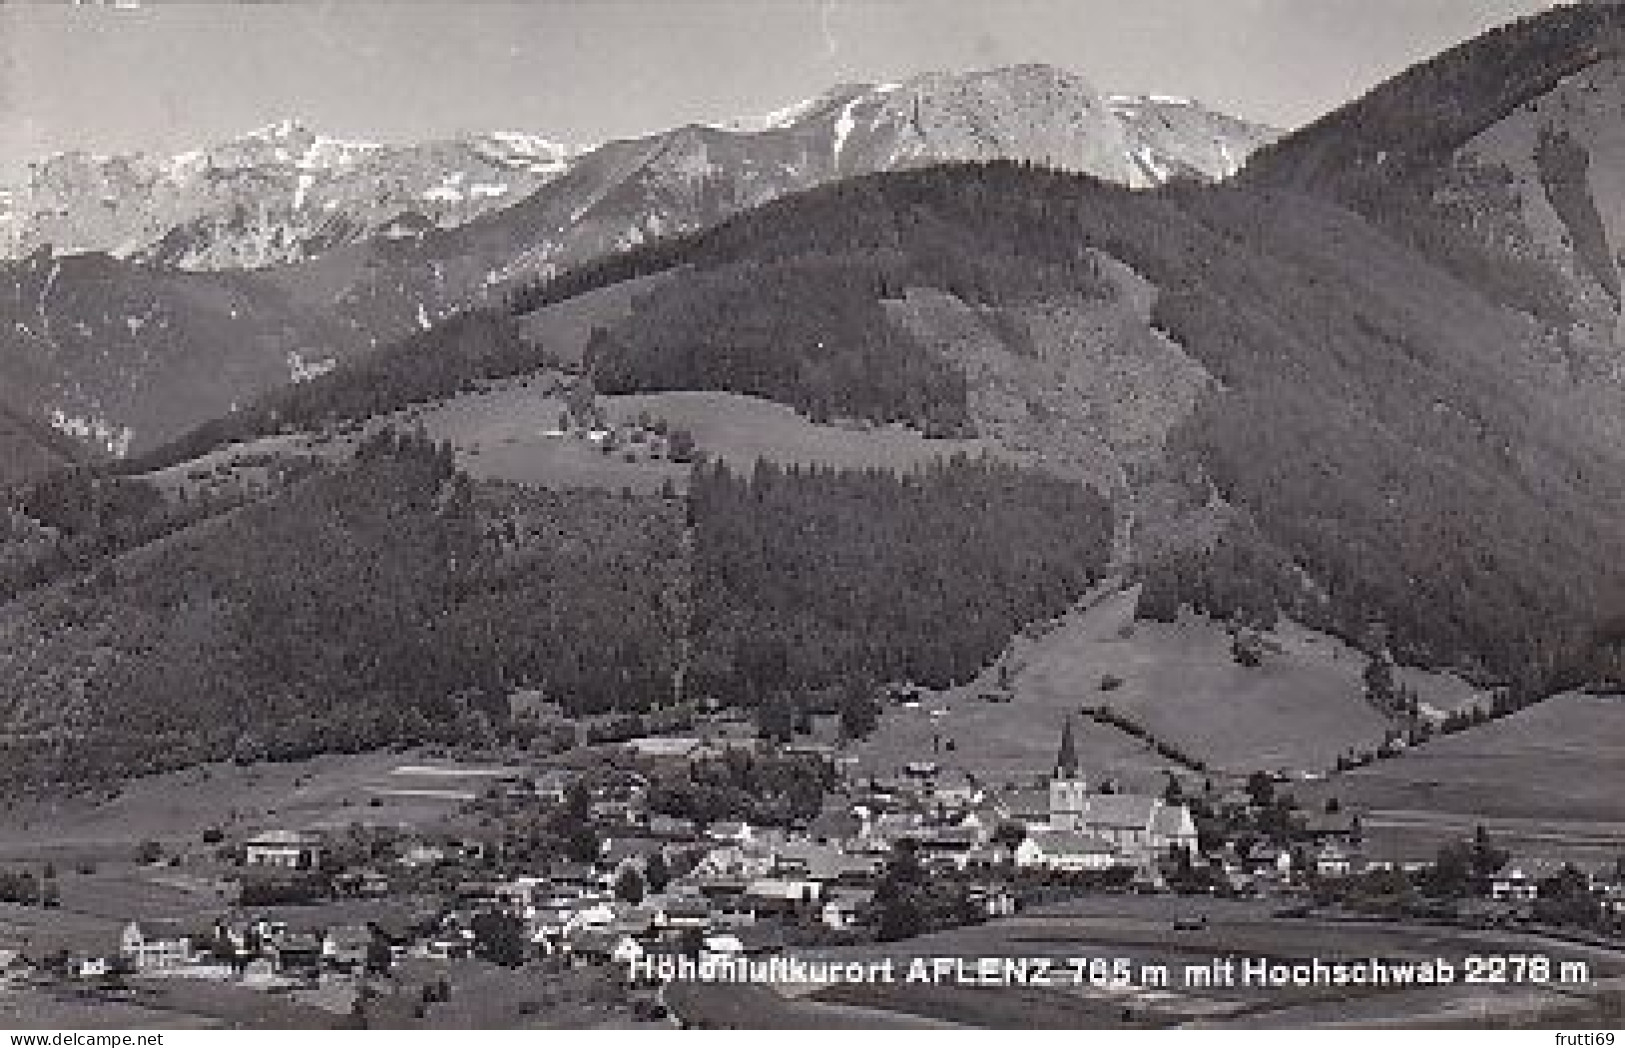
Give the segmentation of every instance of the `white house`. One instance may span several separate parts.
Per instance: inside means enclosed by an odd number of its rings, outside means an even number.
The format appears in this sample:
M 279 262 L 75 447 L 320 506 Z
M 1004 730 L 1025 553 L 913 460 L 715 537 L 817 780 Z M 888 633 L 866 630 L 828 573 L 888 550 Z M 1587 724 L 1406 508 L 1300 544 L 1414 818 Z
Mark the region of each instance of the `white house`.
M 737 934 L 719 934 L 707 936 L 702 940 L 704 955 L 717 959 L 730 959 L 743 956 L 745 952 L 745 947 L 743 942 Z
M 713 841 L 728 842 L 742 845 L 750 843 L 755 837 L 751 826 L 746 822 L 734 820 L 715 822 L 709 826 L 706 832 L 706 836 Z
M 794 914 L 806 909 L 815 908 L 822 898 L 824 885 L 820 882 L 803 879 L 783 877 L 769 877 L 754 880 L 748 883 L 743 894 L 743 901 L 759 916 L 766 914 Z
M 1563 870 L 1563 864 L 1554 860 L 1541 858 L 1525 858 L 1508 861 L 1490 880 L 1490 898 L 1500 901 L 1533 901 L 1539 898 L 1541 881 L 1554 877 Z
M 187 963 L 193 955 L 192 938 L 175 921 L 130 921 L 123 929 L 120 938 L 119 953 L 136 971 L 145 973 L 177 968 Z
M 268 830 L 244 842 L 244 863 L 250 866 L 265 866 L 298 870 L 310 870 L 319 867 L 323 841 L 319 835 L 300 831 L 286 830 Z
M 1070 872 L 1107 870 L 1118 864 L 1119 858 L 1118 849 L 1103 838 L 1067 830 L 1040 830 L 1029 834 L 1015 850 L 1015 864 L 1022 868 L 1036 868 Z
M 841 888 L 832 891 L 824 903 L 821 914 L 821 918 L 824 924 L 831 929 L 842 930 L 853 926 L 861 913 L 873 900 L 873 891 L 866 889 L 851 889 Z
M 1314 862 L 1317 874 L 1324 877 L 1338 877 L 1347 876 L 1353 872 L 1353 857 L 1349 850 L 1334 842 L 1328 842 L 1317 851 Z
M 617 939 L 610 955 L 611 961 L 615 963 L 629 965 L 643 958 L 645 950 L 641 943 L 635 938 L 630 935 L 620 935 Z

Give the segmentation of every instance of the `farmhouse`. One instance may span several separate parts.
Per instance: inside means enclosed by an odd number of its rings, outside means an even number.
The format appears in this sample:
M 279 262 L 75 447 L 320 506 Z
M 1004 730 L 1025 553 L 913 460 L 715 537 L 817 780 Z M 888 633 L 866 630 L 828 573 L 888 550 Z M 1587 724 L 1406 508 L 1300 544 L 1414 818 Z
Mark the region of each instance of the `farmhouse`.
M 1313 813 L 1304 818 L 1301 830 L 1304 836 L 1318 843 L 1330 843 L 1347 847 L 1358 846 L 1362 837 L 1362 826 L 1357 814 L 1342 812 L 1328 813 Z
M 732 842 L 740 844 L 746 844 L 752 841 L 754 835 L 752 827 L 748 823 L 738 820 L 726 820 L 713 823 L 708 827 L 706 836 L 713 841 Z
M 323 841 L 319 835 L 301 831 L 285 830 L 267 830 L 244 842 L 244 864 L 251 866 L 267 866 L 299 870 L 310 870 L 319 867 Z
M 708 901 L 701 895 L 669 895 L 648 900 L 644 903 L 652 912 L 654 924 L 658 929 L 688 929 L 703 930 L 710 925 L 712 914 Z
M 1542 881 L 1552 878 L 1562 871 L 1562 864 L 1554 860 L 1535 857 L 1510 860 L 1490 878 L 1489 889 L 1490 898 L 1499 901 L 1535 901 L 1540 895 L 1540 886 Z

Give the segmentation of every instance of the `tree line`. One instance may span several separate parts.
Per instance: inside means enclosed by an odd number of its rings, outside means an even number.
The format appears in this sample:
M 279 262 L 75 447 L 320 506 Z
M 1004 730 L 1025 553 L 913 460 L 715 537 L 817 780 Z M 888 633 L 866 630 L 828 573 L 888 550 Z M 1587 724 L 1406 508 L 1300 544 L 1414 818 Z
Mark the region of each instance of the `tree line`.
M 905 473 L 759 464 L 748 474 L 737 474 L 722 461 L 697 466 L 689 495 L 694 532 L 694 685 L 737 705 L 756 708 L 780 735 L 801 708 L 848 706 L 853 684 L 900 681 L 940 686 L 968 680 L 994 659 L 1024 624 L 1060 614 L 1101 577 L 1109 556 L 1113 513 L 1104 499 L 1082 486 L 992 460 L 959 456 Z M 849 715 L 856 726 L 865 719 L 856 704 Z

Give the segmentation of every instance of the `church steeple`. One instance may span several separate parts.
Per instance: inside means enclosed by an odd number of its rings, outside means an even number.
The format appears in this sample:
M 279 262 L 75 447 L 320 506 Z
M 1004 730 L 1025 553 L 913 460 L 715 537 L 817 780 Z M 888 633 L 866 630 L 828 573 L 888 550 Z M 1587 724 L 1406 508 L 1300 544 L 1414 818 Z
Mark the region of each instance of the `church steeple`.
M 1068 715 L 1064 724 L 1052 779 L 1049 785 L 1050 810 L 1049 821 L 1051 829 L 1076 830 L 1085 822 L 1089 806 L 1088 788 L 1080 770 L 1072 717 Z
M 1072 780 L 1079 778 L 1079 765 L 1076 749 L 1072 716 L 1069 714 L 1065 720 L 1054 771 L 1054 779 Z

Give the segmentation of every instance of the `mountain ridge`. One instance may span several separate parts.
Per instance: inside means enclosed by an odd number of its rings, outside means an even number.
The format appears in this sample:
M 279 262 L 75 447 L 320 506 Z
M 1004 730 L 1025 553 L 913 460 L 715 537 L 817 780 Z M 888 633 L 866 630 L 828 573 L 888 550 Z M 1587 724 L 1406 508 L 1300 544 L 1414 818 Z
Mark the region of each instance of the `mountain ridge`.
M 778 163 L 750 172 L 754 137 L 700 124 L 601 146 L 522 202 L 446 230 L 421 222 L 275 270 L 225 274 L 157 270 L 101 256 L 38 257 L 14 316 L 43 345 L 65 328 L 37 304 L 61 293 L 57 260 L 80 287 L 126 266 L 199 307 L 198 330 L 265 299 L 262 338 L 242 367 L 311 338 L 349 341 L 294 384 L 271 384 L 159 452 L 29 488 L 32 518 L 79 534 L 10 573 L 23 597 L 0 612 L 0 673 L 13 727 L 57 726 L 61 680 L 76 688 L 81 764 L 197 759 L 196 724 L 277 736 L 272 753 L 425 738 L 407 712 L 473 732 L 516 680 L 558 689 L 567 702 L 665 701 L 672 681 L 771 713 L 795 652 L 819 685 L 860 688 L 869 624 L 921 616 L 896 593 L 941 595 L 995 566 L 1006 595 L 955 592 L 950 615 L 974 649 L 910 625 L 883 673 L 963 679 L 1032 612 L 1044 618 L 1077 596 L 1051 569 L 1084 536 L 1087 573 L 1136 584 L 1139 618 L 1174 623 L 1191 608 L 1243 637 L 1286 619 L 1337 637 L 1373 661 L 1451 669 L 1494 693 L 1498 713 L 1617 671 L 1622 648 L 1599 639 L 1624 605 L 1625 405 L 1586 322 L 1606 316 L 1616 145 L 1591 122 L 1619 85 L 1552 73 L 1551 48 L 1597 30 L 1566 10 L 1507 30 L 1400 77 L 1215 186 L 1176 176 L 1150 190 L 1129 189 L 1142 164 L 1117 113 L 1131 109 L 1180 139 L 1183 100 L 1110 98 L 1050 73 L 962 84 L 919 105 L 906 85 L 836 94 L 764 117 Z M 911 447 L 981 448 L 988 458 L 932 470 L 954 543 L 927 547 L 887 471 L 757 468 L 749 479 L 672 454 L 681 429 L 652 416 L 662 397 L 709 392 L 770 402 L 857 443 L 876 431 L 910 430 Z M 793 578 L 848 613 L 810 622 L 782 575 L 753 585 L 760 609 L 722 598 L 699 617 L 672 608 L 694 554 L 681 529 L 709 505 L 714 582 L 763 549 L 786 554 Z M 1006 109 L 982 120 L 986 99 L 1050 99 L 1081 126 L 1116 126 L 1101 174 L 1056 170 L 1044 136 Z M 457 445 L 408 427 L 499 380 L 535 390 L 499 419 L 465 419 Z M 695 624 L 708 630 L 707 652 L 678 671 L 676 635 Z M 898 514 L 886 540 L 840 539 L 877 512 Z M 302 309 L 333 330 L 284 330 L 277 308 Z M 579 343 L 566 348 L 550 311 L 572 309 Z M 1420 128 L 1394 115 L 1426 102 L 1438 111 Z M 174 526 L 154 557 L 129 543 Z M 967 549 L 993 552 L 1002 563 L 969 567 Z M 200 340 L 172 368 L 210 360 Z M 901 578 L 867 593 L 850 579 Z M 638 695 L 613 673 L 632 664 Z M 946 159 L 918 150 L 935 133 Z
M 1245 184 L 1288 187 L 1332 199 L 1371 218 L 1446 266 L 1490 289 L 1497 298 L 1557 326 L 1601 325 L 1616 342 L 1623 322 L 1618 258 L 1625 253 L 1625 190 L 1608 175 L 1625 162 L 1625 145 L 1616 133 L 1618 107 L 1625 104 L 1625 8 L 1614 4 L 1567 5 L 1516 20 L 1424 61 L 1296 132 L 1257 150 L 1239 177 Z M 1591 346 L 1589 363 L 1605 365 Z
M 566 170 L 575 159 L 611 144 L 574 145 L 523 132 L 487 132 L 410 144 L 353 141 L 320 134 L 297 117 L 288 117 L 221 142 L 165 157 L 62 152 L 35 162 L 25 185 L 0 190 L 0 257 L 18 257 L 49 243 L 58 254 L 92 251 L 189 269 L 249 268 L 305 260 L 335 244 L 369 238 L 402 214 L 416 211 L 437 227 L 451 227 L 523 199 Z M 964 73 L 927 73 L 899 83 L 844 84 L 761 116 L 687 125 L 617 141 L 652 140 L 694 127 L 730 134 L 757 135 L 817 131 L 838 164 L 848 139 L 901 119 L 885 98 L 899 91 L 910 100 L 916 122 L 921 104 L 978 85 L 1051 80 L 1068 85 L 1074 102 L 1087 108 L 1097 94 L 1081 77 L 1045 66 L 1030 65 Z M 1155 153 L 1156 160 L 1122 165 L 1117 175 L 1152 185 L 1163 171 L 1222 178 L 1232 172 L 1211 163 L 1212 141 L 1182 143 L 1164 133 L 1135 139 L 1134 148 Z M 1205 134 L 1239 156 L 1276 134 L 1273 130 L 1204 110 L 1214 120 Z M 985 131 L 992 111 L 986 104 L 974 124 Z M 845 170 L 873 169 L 879 154 Z M 1140 117 L 1130 110 L 1119 117 L 1131 129 Z M 927 144 L 922 156 L 951 159 Z M 1100 174 L 1111 175 L 1104 158 L 1095 158 Z M 888 161 L 907 160 L 905 146 Z M 1093 131 L 1110 134 L 1104 122 Z
M 311 223 L 282 221 L 317 159 L 366 180 L 372 145 L 325 139 L 293 120 L 273 124 L 183 168 L 218 172 L 222 188 L 199 216 L 154 226 L 143 248 L 93 266 L 64 263 L 43 294 L 39 258 L 80 258 L 63 252 L 0 262 L 0 357 L 26 361 L 36 378 L 22 388 L 21 406 L 48 420 L 64 417 L 107 451 L 148 449 L 265 391 L 360 352 L 396 341 L 532 275 L 554 273 L 664 236 L 699 229 L 783 195 L 856 174 L 956 160 L 1012 159 L 1084 170 L 1130 184 L 1230 174 L 1237 157 L 1274 133 L 1182 104 L 1112 102 L 1077 75 L 1041 65 L 960 75 L 928 74 L 895 84 L 844 87 L 780 112 L 773 126 L 750 134 L 697 123 L 560 157 L 549 153 L 524 176 L 540 183 L 513 199 L 467 199 L 487 175 L 464 177 L 443 212 L 402 202 L 450 186 L 433 170 L 353 217 L 325 210 L 320 180 L 305 189 Z M 132 328 L 151 310 L 168 318 L 172 337 L 161 345 Z M 217 298 L 224 283 L 251 301 L 200 312 L 197 297 Z M 95 343 L 94 354 L 35 338 L 45 325 L 65 344 Z M 124 313 L 88 302 L 90 295 L 141 304 Z M 518 140 L 504 162 L 530 164 L 529 143 Z M 254 160 L 268 153 L 278 166 L 267 177 Z M 96 287 L 78 283 L 94 267 Z M 246 186 L 247 204 L 231 195 Z

